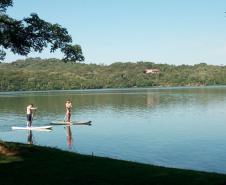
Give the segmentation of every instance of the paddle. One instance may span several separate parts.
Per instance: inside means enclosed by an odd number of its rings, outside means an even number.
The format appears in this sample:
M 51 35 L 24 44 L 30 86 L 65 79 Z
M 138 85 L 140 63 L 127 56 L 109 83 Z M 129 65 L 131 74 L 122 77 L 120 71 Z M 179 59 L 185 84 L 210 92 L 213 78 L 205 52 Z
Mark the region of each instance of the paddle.
M 32 122 L 34 120 L 34 116 L 36 112 L 37 108 L 36 106 L 36 108 L 32 108 Z
M 36 109 L 33 109 L 32 114 L 32 122 L 34 119 L 34 114 L 35 116 Z

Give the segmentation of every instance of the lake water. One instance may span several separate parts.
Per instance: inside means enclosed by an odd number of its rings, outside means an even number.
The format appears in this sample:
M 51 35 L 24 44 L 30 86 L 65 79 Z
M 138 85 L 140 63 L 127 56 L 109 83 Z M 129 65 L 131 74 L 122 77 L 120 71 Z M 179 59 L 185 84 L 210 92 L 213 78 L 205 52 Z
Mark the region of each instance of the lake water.
M 195 88 L 164 88 L 142 89 L 120 89 L 98 90 L 74 91 L 23 92 L 4 92 L 0 93 L 0 139 L 7 141 L 11 141 L 56 147 L 65 150 L 69 150 L 79 153 L 114 158 L 170 167 L 210 171 L 222 173 L 226 173 L 226 87 L 199 87 Z M 86 125 L 68 127 L 62 126 L 54 126 L 52 132 L 22 131 L 12 131 L 10 126 L 26 126 L 25 110 L 26 106 L 31 102 L 36 106 L 38 106 L 38 110 L 35 114 L 34 126 L 44 125 L 48 125 L 51 121 L 64 119 L 64 101 L 69 98 L 73 101 L 72 120 L 92 120 L 92 126 L 84 126 Z

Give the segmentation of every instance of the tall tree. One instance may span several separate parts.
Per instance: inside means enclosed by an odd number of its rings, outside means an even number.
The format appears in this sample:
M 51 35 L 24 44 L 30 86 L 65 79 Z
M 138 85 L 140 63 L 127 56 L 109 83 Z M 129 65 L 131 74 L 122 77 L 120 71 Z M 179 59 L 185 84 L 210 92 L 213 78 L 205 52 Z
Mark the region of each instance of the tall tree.
M 9 48 L 14 54 L 18 54 L 26 56 L 33 50 L 36 52 L 40 52 L 46 47 L 50 46 L 50 51 L 53 52 L 59 49 L 65 54 L 63 60 L 66 61 L 70 60 L 73 61 L 84 61 L 84 56 L 83 56 L 81 47 L 78 45 L 72 45 L 72 39 L 67 30 L 58 24 L 52 24 L 43 20 L 35 13 L 33 13 L 28 17 L 21 20 L 17 20 L 12 18 L 6 14 L 6 11 L 9 6 L 13 6 L 13 0 L 0 0 L 0 47 L 1 45 L 0 54 L 0 60 L 4 60 L 6 54 L 4 50 Z

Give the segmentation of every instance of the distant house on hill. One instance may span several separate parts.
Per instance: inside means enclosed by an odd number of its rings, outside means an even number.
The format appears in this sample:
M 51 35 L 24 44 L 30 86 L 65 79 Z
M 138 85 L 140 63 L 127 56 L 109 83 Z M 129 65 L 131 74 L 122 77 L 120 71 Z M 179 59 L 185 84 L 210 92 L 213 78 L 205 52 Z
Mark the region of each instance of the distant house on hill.
M 145 68 L 144 73 L 149 74 L 147 73 L 155 74 L 159 74 L 160 72 L 160 70 L 158 69 L 146 69 Z

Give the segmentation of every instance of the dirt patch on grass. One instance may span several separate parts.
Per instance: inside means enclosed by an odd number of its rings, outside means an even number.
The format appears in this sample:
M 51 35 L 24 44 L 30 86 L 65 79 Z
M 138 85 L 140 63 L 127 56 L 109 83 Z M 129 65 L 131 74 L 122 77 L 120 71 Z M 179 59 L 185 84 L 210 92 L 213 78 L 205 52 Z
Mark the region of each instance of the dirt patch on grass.
M 17 149 L 13 147 L 8 146 L 6 143 L 4 143 L 0 142 L 0 155 L 9 156 L 14 156 L 18 154 L 19 153 Z

